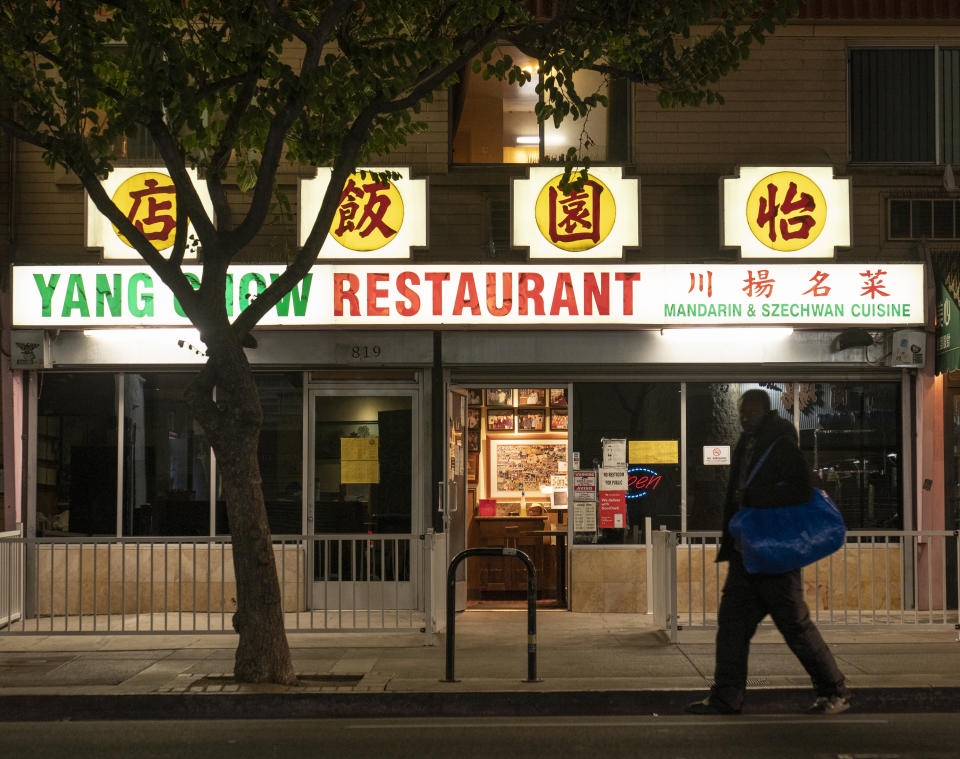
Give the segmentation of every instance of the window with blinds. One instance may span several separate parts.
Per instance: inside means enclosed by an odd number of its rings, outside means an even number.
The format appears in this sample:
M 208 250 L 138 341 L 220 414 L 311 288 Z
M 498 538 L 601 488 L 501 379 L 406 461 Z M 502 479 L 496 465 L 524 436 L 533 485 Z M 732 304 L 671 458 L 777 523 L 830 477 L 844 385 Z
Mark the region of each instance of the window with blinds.
M 850 114 L 850 149 L 852 161 L 866 163 L 952 163 L 960 159 L 960 48 L 868 48 L 851 50 L 849 56 Z

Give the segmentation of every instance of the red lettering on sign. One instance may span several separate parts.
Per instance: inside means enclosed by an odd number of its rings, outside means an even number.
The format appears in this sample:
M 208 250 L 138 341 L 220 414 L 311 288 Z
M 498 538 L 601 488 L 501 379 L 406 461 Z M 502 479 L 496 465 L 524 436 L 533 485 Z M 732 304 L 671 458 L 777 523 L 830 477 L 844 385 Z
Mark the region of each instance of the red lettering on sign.
M 405 317 L 414 316 L 419 312 L 420 306 L 420 299 L 418 294 L 414 290 L 410 289 L 409 285 L 418 285 L 420 281 L 418 275 L 412 272 L 406 271 L 400 274 L 397 279 L 397 288 L 398 292 L 402 297 L 407 299 L 407 303 L 400 301 L 396 301 L 395 304 L 398 314 Z
M 528 273 L 521 273 L 519 276 L 518 288 L 519 314 L 524 316 L 529 315 L 529 301 L 534 300 L 534 315 L 545 315 L 542 293 L 544 286 L 544 279 L 540 274 Z
M 597 310 L 597 314 L 603 316 L 609 315 L 610 286 L 609 273 L 600 273 L 600 285 L 598 286 L 595 274 L 589 272 L 584 274 L 584 315 L 593 315 L 595 303 Z
M 367 316 L 387 316 L 389 313 L 389 308 L 385 306 L 380 306 L 378 302 L 380 299 L 388 297 L 388 290 L 383 288 L 378 287 L 378 285 L 389 281 L 389 275 L 384 273 L 368 273 L 366 278 L 367 282 Z
M 568 315 L 579 315 L 578 307 L 570 273 L 561 273 L 558 274 L 551 304 L 550 315 L 555 316 L 560 315 L 560 308 L 566 308 Z
M 648 475 L 628 475 L 628 491 L 650 491 L 655 490 L 660 483 L 662 475 Z
M 641 275 L 638 271 L 632 273 L 615 273 L 615 279 L 619 282 L 623 282 L 623 315 L 628 316 L 633 314 L 633 284 L 640 281 Z
M 486 304 L 488 312 L 494 316 L 505 316 L 509 314 L 513 305 L 512 287 L 513 279 L 512 274 L 505 272 L 501 274 L 503 286 L 502 305 L 497 307 L 496 278 L 496 273 L 486 273 Z
M 349 299 L 350 307 L 350 316 L 360 316 L 360 311 L 357 293 L 359 290 L 359 279 L 355 274 L 339 273 L 335 273 L 333 278 L 334 312 L 334 316 L 344 316 L 344 301 Z
M 424 279 L 432 283 L 432 314 L 436 316 L 441 315 L 442 311 L 442 283 L 450 279 L 450 273 L 443 273 L 431 272 L 424 275 Z
M 453 315 L 462 315 L 464 309 L 468 307 L 473 315 L 478 316 L 481 314 L 480 305 L 475 282 L 471 272 L 461 273 L 453 309 Z

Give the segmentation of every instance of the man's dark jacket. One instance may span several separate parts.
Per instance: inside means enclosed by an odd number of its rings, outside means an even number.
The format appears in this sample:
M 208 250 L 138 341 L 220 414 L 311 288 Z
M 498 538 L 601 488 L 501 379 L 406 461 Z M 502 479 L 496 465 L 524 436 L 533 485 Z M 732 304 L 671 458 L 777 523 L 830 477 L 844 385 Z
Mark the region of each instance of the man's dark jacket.
M 771 508 L 793 505 L 808 501 L 813 496 L 807 464 L 798 446 L 797 434 L 793 425 L 780 417 L 773 411 L 768 411 L 761 421 L 748 462 L 744 462 L 743 454 L 749 438 L 746 433 L 741 435 L 734 450 L 724 505 L 722 545 L 715 561 L 729 561 L 735 550 L 733 539 L 729 532 L 729 522 L 741 505 L 756 508 Z M 743 467 L 748 474 L 774 441 L 777 441 L 747 487 L 742 505 L 737 502 L 737 491 Z

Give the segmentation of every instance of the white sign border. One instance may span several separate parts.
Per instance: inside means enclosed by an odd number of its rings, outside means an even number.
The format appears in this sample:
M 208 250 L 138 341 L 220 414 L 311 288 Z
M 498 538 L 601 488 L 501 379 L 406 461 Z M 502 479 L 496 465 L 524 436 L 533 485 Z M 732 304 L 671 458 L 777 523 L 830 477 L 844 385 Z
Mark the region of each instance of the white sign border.
M 411 259 L 411 248 L 428 246 L 427 217 L 428 188 L 426 179 L 411 179 L 410 167 L 358 167 L 355 171 L 379 172 L 390 171 L 400 174 L 400 179 L 393 181 L 403 200 L 404 215 L 401 227 L 390 241 L 382 247 L 369 251 L 356 251 L 340 244 L 332 234 L 328 233 L 317 257 L 322 260 Z M 298 203 L 297 246 L 302 247 L 311 232 L 329 183 L 332 170 L 328 167 L 319 167 L 315 177 L 298 179 Z
M 111 222 L 99 211 L 85 190 L 84 195 L 84 206 L 85 246 L 90 249 L 100 249 L 103 261 L 142 261 L 143 259 L 137 251 L 122 241 L 114 230 Z M 155 166 L 126 166 L 114 168 L 102 183 L 103 189 L 111 199 L 123 182 L 138 174 L 152 172 L 169 176 L 169 170 L 163 165 Z M 196 169 L 187 167 L 187 172 L 196 189 L 205 210 L 210 218 L 214 219 L 213 206 L 205 180 L 201 180 Z M 188 245 L 184 256 L 184 260 L 196 260 L 196 247 L 192 251 L 189 245 L 189 237 L 196 234 L 191 222 L 188 227 Z M 159 252 L 168 258 L 173 246 Z
M 836 177 L 832 165 L 778 166 L 740 165 L 733 176 L 720 177 L 720 204 L 721 246 L 728 249 L 739 249 L 740 259 L 834 259 L 838 248 L 849 248 L 852 243 L 851 219 L 852 185 L 850 177 Z M 822 232 L 812 244 L 796 251 L 780 252 L 766 246 L 755 237 L 747 221 L 746 211 L 747 201 L 754 187 L 765 177 L 778 172 L 794 172 L 808 177 L 818 185 L 827 202 L 827 217 Z
M 529 167 L 527 179 L 514 178 L 511 183 L 511 247 L 527 249 L 529 260 L 575 261 L 585 259 L 624 260 L 624 248 L 635 248 L 640 246 L 640 178 L 624 176 L 623 167 L 603 166 L 592 166 L 588 173 L 603 182 L 613 193 L 616 210 L 614 224 L 606 238 L 589 250 L 567 252 L 551 244 L 542 234 L 536 222 L 535 213 L 537 199 L 545 184 L 556 176 L 563 173 L 563 166 L 550 167 Z

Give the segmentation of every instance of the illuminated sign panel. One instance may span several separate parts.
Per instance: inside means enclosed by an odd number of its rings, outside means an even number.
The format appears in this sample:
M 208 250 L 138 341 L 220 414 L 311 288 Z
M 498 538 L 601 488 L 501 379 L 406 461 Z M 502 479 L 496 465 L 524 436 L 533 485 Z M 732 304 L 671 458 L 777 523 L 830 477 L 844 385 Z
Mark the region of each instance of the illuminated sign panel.
M 116 205 L 159 252 L 169 251 L 174 244 L 177 210 L 175 187 L 165 168 L 124 167 L 114 169 L 103 182 L 104 189 Z M 87 194 L 85 203 L 86 219 L 86 247 L 102 249 L 104 260 L 141 260 L 140 255 L 117 229 L 96 207 Z M 188 173 L 208 215 L 213 216 L 212 204 L 204 181 L 199 180 L 196 170 L 188 169 Z M 188 229 L 188 247 L 184 258 L 196 258 L 196 247 L 190 247 L 190 237 L 196 235 L 191 224 Z
M 366 259 L 409 258 L 411 247 L 427 245 L 426 179 L 412 180 L 408 168 L 368 169 L 351 174 L 344 185 L 331 227 L 318 256 L 322 259 Z M 319 168 L 316 178 L 300 180 L 298 244 L 302 246 L 312 230 L 330 180 L 331 168 Z M 379 182 L 368 172 L 391 171 L 401 174 L 399 179 Z
M 794 167 L 740 167 L 738 176 L 721 179 L 722 244 L 727 247 L 740 247 L 741 258 L 789 259 L 794 258 L 833 258 L 836 247 L 849 247 L 851 243 L 850 204 L 850 180 L 845 178 L 834 178 L 832 167 L 818 166 Z
M 684 265 L 454 266 L 442 264 L 396 265 L 318 265 L 262 319 L 262 326 L 461 326 L 534 325 L 623 328 L 632 326 L 923 325 L 923 264 L 813 264 L 764 265 Z M 126 266 L 16 266 L 13 270 L 13 323 L 17 327 L 177 326 L 189 323 L 174 298 L 155 273 L 146 267 Z M 282 266 L 264 264 L 231 267 L 225 294 L 229 315 L 235 316 L 284 271 Z M 199 282 L 200 266 L 186 266 L 185 272 Z
M 639 246 L 639 180 L 622 177 L 622 169 L 615 167 L 593 167 L 581 189 L 565 192 L 559 187 L 563 172 L 557 167 L 530 167 L 528 179 L 514 179 L 512 187 L 512 246 L 528 247 L 530 259 L 544 258 L 573 260 L 591 258 L 621 259 L 624 247 Z

